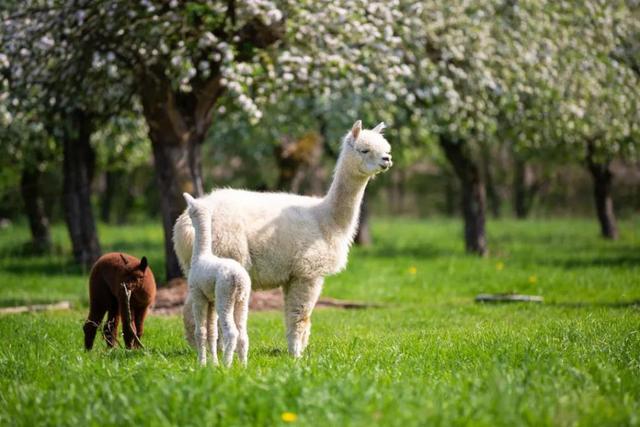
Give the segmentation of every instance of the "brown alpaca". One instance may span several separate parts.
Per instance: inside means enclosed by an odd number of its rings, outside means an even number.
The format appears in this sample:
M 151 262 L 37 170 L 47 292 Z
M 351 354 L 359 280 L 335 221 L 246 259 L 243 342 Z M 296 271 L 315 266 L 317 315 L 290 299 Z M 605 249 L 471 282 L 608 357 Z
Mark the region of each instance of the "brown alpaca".
M 99 258 L 92 268 L 89 281 L 90 311 L 83 328 L 85 337 L 85 349 L 90 350 L 93 346 L 96 333 L 105 314 L 108 313 L 107 321 L 104 327 L 104 336 L 108 346 L 113 347 L 116 342 L 118 325 L 118 318 L 122 317 L 124 341 L 126 348 L 139 347 L 139 339 L 143 334 L 143 324 L 149 308 L 155 299 L 156 287 L 154 276 L 148 265 L 146 257 L 141 260 L 128 254 L 120 253 L 108 253 Z M 127 294 L 130 290 L 130 310 L 127 310 Z M 131 318 L 127 321 L 130 312 Z

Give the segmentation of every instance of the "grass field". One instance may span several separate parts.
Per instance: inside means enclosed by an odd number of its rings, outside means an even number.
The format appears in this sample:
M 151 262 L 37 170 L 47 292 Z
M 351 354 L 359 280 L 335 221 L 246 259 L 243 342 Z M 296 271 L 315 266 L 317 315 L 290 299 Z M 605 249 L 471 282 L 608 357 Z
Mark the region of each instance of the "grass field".
M 621 223 L 621 241 L 609 243 L 598 238 L 595 221 L 571 219 L 521 222 L 505 220 L 488 224 L 492 256 L 483 260 L 463 255 L 459 222 L 443 220 L 418 221 L 406 220 L 374 222 L 375 247 L 353 250 L 347 272 L 328 279 L 323 295 L 380 303 L 384 307 L 364 310 L 319 310 L 314 313 L 310 348 L 300 361 L 288 358 L 281 312 L 251 313 L 249 327 L 251 346 L 248 369 L 197 369 L 195 353 L 185 344 L 179 317 L 151 317 L 146 325 L 146 351 L 107 350 L 100 344 L 91 354 L 82 351 L 82 323 L 87 309 L 86 273 L 68 264 L 68 245 L 63 227 L 54 229 L 59 253 L 48 257 L 31 257 L 21 253 L 21 244 L 28 239 L 27 229 L 19 226 L 0 231 L 0 306 L 71 299 L 78 308 L 68 312 L 1 316 L 0 325 L 0 425 L 282 425 L 295 417 L 295 425 L 489 425 L 640 425 L 640 218 Z M 136 226 L 99 228 L 104 250 L 120 250 L 150 257 L 151 266 L 162 273 L 162 230 L 156 223 Z M 472 300 L 478 292 L 513 292 L 544 295 L 544 305 L 477 305 Z

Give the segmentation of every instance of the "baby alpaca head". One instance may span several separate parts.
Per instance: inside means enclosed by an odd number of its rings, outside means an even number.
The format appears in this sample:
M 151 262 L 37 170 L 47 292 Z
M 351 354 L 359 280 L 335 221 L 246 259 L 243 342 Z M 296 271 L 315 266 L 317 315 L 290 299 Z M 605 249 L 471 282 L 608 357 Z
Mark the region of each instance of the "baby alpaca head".
M 187 213 L 191 219 L 194 224 L 198 222 L 197 219 L 203 219 L 204 215 L 208 214 L 208 208 L 204 205 L 202 201 L 196 199 L 187 193 L 183 193 L 183 197 L 187 203 Z
M 354 124 L 351 130 L 345 137 L 343 145 L 343 160 L 349 169 L 359 175 L 366 177 L 371 177 L 377 174 L 388 170 L 392 165 L 391 148 L 389 142 L 383 137 L 382 133 L 386 126 L 383 122 L 379 123 L 373 130 L 362 130 L 362 123 L 359 119 Z

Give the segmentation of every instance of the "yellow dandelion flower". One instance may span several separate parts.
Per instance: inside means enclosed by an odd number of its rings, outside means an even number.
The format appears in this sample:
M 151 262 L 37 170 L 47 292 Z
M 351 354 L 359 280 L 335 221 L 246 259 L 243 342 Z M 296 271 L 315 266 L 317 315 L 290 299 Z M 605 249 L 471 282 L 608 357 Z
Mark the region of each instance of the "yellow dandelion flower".
M 408 272 L 409 274 L 414 275 L 417 273 L 417 268 L 415 266 L 411 266 L 410 268 L 409 266 Z
M 505 266 L 503 262 L 502 261 L 498 261 L 495 267 L 497 271 L 501 271 L 503 270 Z
M 528 282 L 533 285 L 534 284 L 536 284 L 538 280 L 536 275 L 532 275 L 528 278 Z
M 283 421 L 289 423 L 295 422 L 297 420 L 297 416 L 295 413 L 289 412 L 283 412 L 281 415 L 282 422 Z

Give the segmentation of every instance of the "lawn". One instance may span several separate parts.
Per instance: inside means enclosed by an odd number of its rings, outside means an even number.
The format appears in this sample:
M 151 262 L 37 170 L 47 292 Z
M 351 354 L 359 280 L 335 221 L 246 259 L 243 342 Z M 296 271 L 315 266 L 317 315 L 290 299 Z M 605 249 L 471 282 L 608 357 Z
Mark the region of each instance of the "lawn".
M 197 369 L 195 353 L 185 344 L 179 317 L 151 317 L 146 326 L 145 351 L 106 350 L 101 343 L 91 354 L 82 350 L 82 324 L 87 307 L 86 273 L 68 263 L 68 242 L 63 227 L 55 227 L 56 254 L 44 258 L 22 254 L 21 244 L 29 237 L 26 227 L 16 226 L 0 231 L 0 306 L 71 299 L 77 309 L 65 312 L 0 316 L 0 425 L 284 425 L 287 412 L 295 425 L 510 425 L 639 425 L 640 417 L 640 218 L 621 223 L 621 241 L 607 242 L 598 238 L 595 220 L 565 219 L 520 222 L 507 220 L 489 222 L 491 256 L 482 260 L 462 253 L 459 222 L 446 220 L 380 220 L 373 223 L 374 247 L 353 250 L 347 271 L 327 280 L 324 296 L 379 303 L 383 307 L 360 310 L 320 309 L 314 313 L 310 348 L 300 361 L 288 358 L 281 312 L 251 312 L 249 326 L 251 345 L 248 369 Z M 120 250 L 148 256 L 152 267 L 162 276 L 162 237 L 160 225 L 153 223 L 124 227 L 100 226 L 104 250 Z M 513 292 L 544 295 L 545 304 L 481 305 L 472 302 L 478 292 Z

